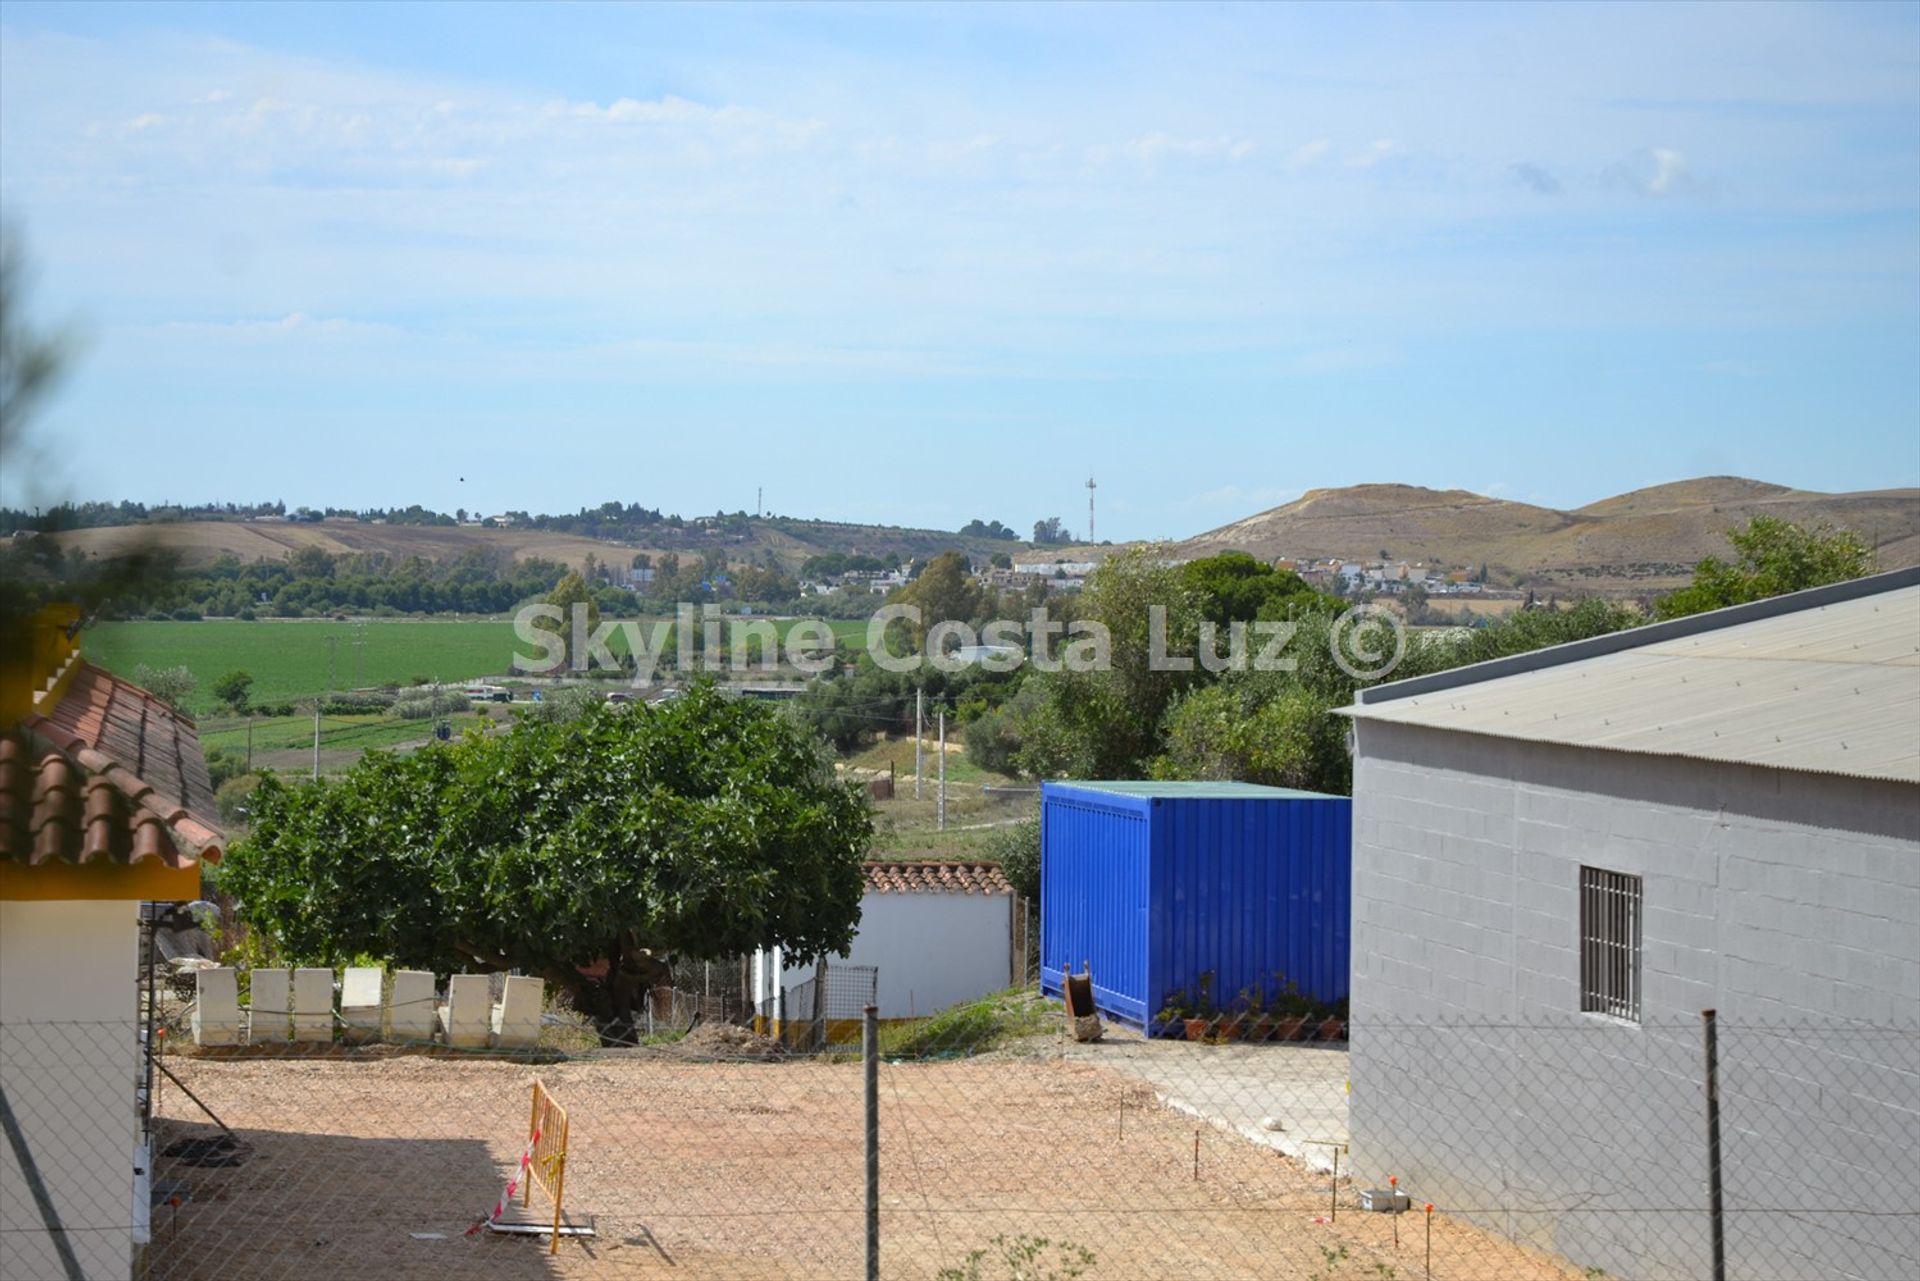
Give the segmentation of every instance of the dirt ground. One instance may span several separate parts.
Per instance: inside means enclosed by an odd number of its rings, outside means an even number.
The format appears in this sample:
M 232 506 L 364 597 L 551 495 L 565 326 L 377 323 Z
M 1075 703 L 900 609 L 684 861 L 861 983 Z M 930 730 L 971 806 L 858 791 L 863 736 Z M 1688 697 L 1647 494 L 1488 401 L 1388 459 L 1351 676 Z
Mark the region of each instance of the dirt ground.
M 162 1084 L 158 1201 L 144 1276 L 152 1281 L 354 1278 L 806 1278 L 860 1277 L 863 1257 L 862 1071 L 858 1062 L 692 1062 L 671 1053 L 647 1052 L 544 1065 L 423 1057 L 306 1060 L 169 1059 L 184 1083 L 240 1136 L 237 1150 L 206 1143 L 221 1134 L 175 1084 Z M 882 1065 L 882 1274 L 926 1281 L 998 1236 L 1042 1236 L 1092 1250 L 1088 1281 L 1285 1277 L 1379 1281 L 1427 1276 L 1422 1213 L 1395 1216 L 1361 1213 L 1342 1184 L 1337 1222 L 1329 1222 L 1331 1184 L 1280 1154 L 1155 1103 L 1153 1087 L 1095 1064 L 1046 1056 Z M 571 1116 L 564 1202 L 570 1221 L 594 1225 L 594 1237 L 565 1239 L 551 1257 L 543 1240 L 464 1232 L 490 1209 L 521 1153 L 534 1077 L 543 1079 Z M 1575 1275 L 1472 1227 L 1434 1216 L 1431 1277 L 1544 1279 Z M 1005 1268 L 984 1267 L 981 1281 L 1003 1281 Z

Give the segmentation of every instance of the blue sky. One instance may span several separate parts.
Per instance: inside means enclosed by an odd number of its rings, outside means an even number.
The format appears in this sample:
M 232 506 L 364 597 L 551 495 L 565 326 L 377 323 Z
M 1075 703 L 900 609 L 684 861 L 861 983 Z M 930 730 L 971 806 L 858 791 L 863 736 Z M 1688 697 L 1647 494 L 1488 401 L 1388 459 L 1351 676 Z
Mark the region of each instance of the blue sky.
M 1323 486 L 1395 480 L 1571 507 L 1644 484 L 1722 472 L 1829 491 L 1920 484 L 1920 7 L 1897 5 L 1118 7 L 125 6 L 0 3 L 0 205 L 35 262 L 35 315 L 82 336 L 71 378 L 39 426 L 84 466 L 37 479 L 0 471 L 6 500 L 67 496 L 557 510 L 618 498 L 691 514 L 766 504 L 772 512 L 951 527 L 976 515 L 1024 528 L 1051 514 L 1084 533 L 1086 476 L 1099 478 L 1102 537 L 1186 536 Z

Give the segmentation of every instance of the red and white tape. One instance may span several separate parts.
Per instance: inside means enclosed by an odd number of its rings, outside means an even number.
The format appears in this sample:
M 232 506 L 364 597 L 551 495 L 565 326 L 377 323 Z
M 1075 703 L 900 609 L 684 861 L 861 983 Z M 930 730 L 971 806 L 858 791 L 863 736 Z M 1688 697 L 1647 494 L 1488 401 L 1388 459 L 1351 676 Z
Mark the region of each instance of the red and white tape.
M 519 1161 L 516 1172 L 508 1181 L 504 1191 L 489 1215 L 477 1220 L 467 1231 L 466 1235 L 470 1236 L 478 1233 L 485 1227 L 497 1221 L 518 1191 L 521 1181 L 528 1176 L 532 1155 L 540 1137 L 540 1131 L 535 1129 Z

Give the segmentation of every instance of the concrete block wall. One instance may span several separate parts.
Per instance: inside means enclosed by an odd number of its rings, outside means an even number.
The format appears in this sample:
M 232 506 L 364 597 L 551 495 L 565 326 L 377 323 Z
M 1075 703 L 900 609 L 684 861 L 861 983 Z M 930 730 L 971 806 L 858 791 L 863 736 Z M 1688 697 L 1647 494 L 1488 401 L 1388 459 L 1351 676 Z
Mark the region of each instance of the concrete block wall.
M 1703 1213 L 1620 1213 L 1629 1206 L 1705 1204 L 1699 1010 L 1720 1010 L 1729 1204 L 1864 1207 L 1897 1171 L 1920 1177 L 1920 1064 L 1912 1063 L 1920 1021 L 1920 787 L 1521 742 L 1365 721 L 1356 727 L 1352 1123 L 1357 1171 L 1399 1174 L 1417 1197 L 1504 1210 L 1497 1226 L 1616 1276 L 1699 1276 L 1707 1248 Z M 1740 1213 L 1729 1230 L 1729 1258 L 1771 1275 L 1875 1276 L 1875 1260 L 1920 1256 L 1920 1227 L 1901 1217 L 1825 1216 L 1818 1232 L 1793 1217 Z M 1643 877 L 1642 1022 L 1637 1026 L 1579 1012 L 1578 877 L 1582 863 Z M 1846 1021 L 1902 1027 L 1906 1036 L 1837 1030 Z M 1825 1083 L 1810 1104 L 1805 1082 Z

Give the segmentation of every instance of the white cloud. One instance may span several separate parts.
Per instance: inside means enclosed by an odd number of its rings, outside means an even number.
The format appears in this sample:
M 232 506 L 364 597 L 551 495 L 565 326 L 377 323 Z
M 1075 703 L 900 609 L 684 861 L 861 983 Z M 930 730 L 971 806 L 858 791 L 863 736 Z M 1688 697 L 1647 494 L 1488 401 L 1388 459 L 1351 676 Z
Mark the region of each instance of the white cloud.
M 248 342 L 315 341 L 350 341 L 398 337 L 405 331 L 387 323 L 356 320 L 344 317 L 317 317 L 297 311 L 273 318 L 245 318 L 223 321 L 170 321 L 155 326 L 127 328 L 128 333 L 200 340 L 219 339 Z
M 1363 149 L 1350 155 L 1346 161 L 1347 166 L 1355 168 L 1369 168 L 1399 152 L 1402 148 L 1397 141 L 1390 139 L 1378 139 Z
M 1668 147 L 1649 147 L 1641 150 L 1609 167 L 1604 175 L 1611 184 L 1625 187 L 1651 197 L 1662 197 L 1685 194 L 1697 189 L 1699 183 L 1683 153 Z
M 657 100 L 643 101 L 623 96 L 604 107 L 592 102 L 557 103 L 555 108 L 580 118 L 601 120 L 613 123 L 686 123 L 692 121 L 711 121 L 717 113 L 711 108 L 671 94 Z
M 1125 157 L 1149 169 L 1169 160 L 1216 161 L 1237 165 L 1258 150 L 1254 140 L 1226 135 L 1211 138 L 1181 137 L 1155 129 L 1116 146 L 1102 145 L 1088 149 L 1088 159 L 1097 166 L 1117 157 Z
M 651 101 L 622 97 L 603 107 L 593 102 L 564 102 L 551 105 L 549 112 L 612 125 L 657 126 L 722 132 L 742 137 L 752 135 L 784 147 L 803 147 L 826 131 L 825 122 L 815 119 L 793 119 L 735 105 L 715 107 L 670 94 Z
M 1286 167 L 1291 170 L 1305 169 L 1316 164 L 1330 152 L 1333 144 L 1325 138 L 1309 141 L 1290 152 L 1286 160 Z
M 926 153 L 929 161 L 937 171 L 945 173 L 973 169 L 998 148 L 1002 140 L 997 135 L 981 133 L 967 138 L 955 140 L 938 140 L 928 143 Z

